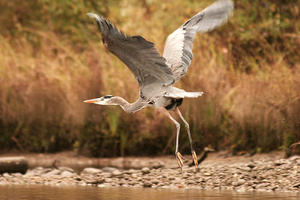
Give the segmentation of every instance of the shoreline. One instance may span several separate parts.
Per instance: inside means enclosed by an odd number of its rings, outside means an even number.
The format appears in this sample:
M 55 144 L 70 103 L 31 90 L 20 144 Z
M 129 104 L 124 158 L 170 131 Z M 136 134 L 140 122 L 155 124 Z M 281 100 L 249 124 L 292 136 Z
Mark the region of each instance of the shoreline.
M 300 156 L 293 156 L 287 159 L 283 159 L 283 152 L 275 152 L 268 154 L 259 154 L 252 156 L 229 156 L 225 152 L 221 152 L 209 154 L 208 158 L 201 163 L 196 171 L 194 167 L 188 167 L 185 165 L 182 171 L 178 168 L 175 157 L 171 156 L 157 157 L 144 157 L 106 158 L 89 158 L 75 155 L 73 152 L 66 152 L 55 154 L 22 154 L 28 160 L 30 169 L 25 174 L 17 173 L 7 174 L 9 173 L 0 174 L 0 185 L 34 185 L 73 186 L 77 185 L 82 186 L 110 187 L 139 188 L 155 188 L 186 189 L 217 190 L 245 192 L 257 191 L 264 192 L 300 192 Z M 186 155 L 186 160 L 190 161 L 192 156 Z

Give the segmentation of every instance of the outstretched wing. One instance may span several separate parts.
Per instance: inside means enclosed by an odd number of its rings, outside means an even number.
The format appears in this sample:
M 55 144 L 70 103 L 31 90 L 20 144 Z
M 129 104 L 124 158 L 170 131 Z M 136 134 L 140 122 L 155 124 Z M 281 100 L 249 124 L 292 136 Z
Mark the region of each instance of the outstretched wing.
M 152 81 L 153 82 L 158 81 L 164 84 L 168 85 L 174 82 L 173 75 L 171 70 L 166 63 L 166 60 L 158 52 L 153 43 L 146 40 L 140 36 L 128 36 L 123 33 L 118 29 L 110 22 L 108 20 L 93 13 L 87 13 L 87 15 L 96 19 L 98 26 L 100 32 L 101 32 L 104 45 L 114 54 L 121 60 L 125 63 L 135 76 L 139 83 L 140 87 L 144 86 L 146 84 L 151 84 L 148 82 Z
M 163 54 L 167 61 L 167 64 L 171 67 L 172 73 L 173 71 L 175 81 L 178 81 L 181 77 L 185 75 L 193 57 L 192 50 L 193 43 L 194 37 L 197 32 L 206 32 L 212 30 L 227 20 L 233 9 L 233 4 L 231 0 L 219 0 L 202 11 L 197 14 L 187 21 L 181 26 L 171 34 L 167 38 Z

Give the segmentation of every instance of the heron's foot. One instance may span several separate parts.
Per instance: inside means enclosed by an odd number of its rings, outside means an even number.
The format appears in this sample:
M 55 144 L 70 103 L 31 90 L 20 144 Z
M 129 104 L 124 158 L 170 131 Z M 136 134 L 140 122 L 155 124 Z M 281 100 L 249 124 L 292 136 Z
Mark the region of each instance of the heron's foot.
M 184 159 L 182 155 L 178 152 L 175 153 L 175 155 L 179 166 L 182 170 L 183 164 L 183 159 Z
M 196 151 L 192 151 L 192 155 L 195 167 L 197 170 L 198 165 L 198 161 L 197 156 L 195 152 Z

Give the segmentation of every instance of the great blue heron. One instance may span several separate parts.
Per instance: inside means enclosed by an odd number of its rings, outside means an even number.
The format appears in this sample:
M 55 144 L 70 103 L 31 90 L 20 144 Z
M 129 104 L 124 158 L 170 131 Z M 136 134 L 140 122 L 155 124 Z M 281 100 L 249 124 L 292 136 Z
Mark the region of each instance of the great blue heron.
M 134 103 L 130 103 L 121 97 L 117 96 L 108 95 L 98 98 L 84 101 L 84 102 L 102 105 L 118 105 L 126 112 L 133 113 L 149 106 L 154 106 L 162 109 L 165 114 L 175 123 L 177 131 L 176 134 L 176 143 L 175 154 L 179 167 L 183 168 L 183 158 L 178 149 L 180 125 L 170 114 L 168 111 L 175 111 L 184 123 L 187 130 L 189 140 L 193 159 L 197 168 L 197 156 L 194 150 L 188 122 L 183 117 L 178 108 L 182 103 L 184 97 L 195 98 L 201 96 L 204 92 L 187 92 L 184 90 L 171 86 L 185 75 L 191 62 L 193 56 L 192 51 L 193 40 L 197 32 L 206 32 L 212 30 L 227 20 L 233 9 L 233 4 L 231 0 L 219 0 L 214 3 L 197 14 L 187 21 L 171 34 L 167 37 L 164 50 L 162 57 L 152 43 L 139 36 L 128 36 L 123 33 L 108 20 L 93 13 L 87 13 L 88 16 L 95 18 L 105 46 L 114 54 L 127 65 L 139 83 L 139 98 Z

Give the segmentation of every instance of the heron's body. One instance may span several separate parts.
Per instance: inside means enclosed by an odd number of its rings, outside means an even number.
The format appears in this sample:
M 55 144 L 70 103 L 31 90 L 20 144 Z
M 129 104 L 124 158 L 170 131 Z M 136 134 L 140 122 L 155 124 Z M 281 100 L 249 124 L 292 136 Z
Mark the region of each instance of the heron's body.
M 138 82 L 140 87 L 139 97 L 134 103 L 129 103 L 121 97 L 109 95 L 99 98 L 88 100 L 84 102 L 105 105 L 119 105 L 125 111 L 129 113 L 133 113 L 146 107 L 151 106 L 162 108 L 167 115 L 175 124 L 177 129 L 176 146 L 175 155 L 181 168 L 183 164 L 181 155 L 178 151 L 178 144 L 180 125 L 167 111 L 175 111 L 183 121 L 187 129 L 194 161 L 197 167 L 197 158 L 192 145 L 192 140 L 188 123 L 184 119 L 178 108 L 182 103 L 184 98 L 196 98 L 202 95 L 204 92 L 186 92 L 185 90 L 177 88 L 172 85 L 179 80 L 186 74 L 189 66 L 193 57 L 192 48 L 194 37 L 197 32 L 206 32 L 212 30 L 220 25 L 227 20 L 233 9 L 233 4 L 231 0 L 218 0 L 213 4 L 197 14 L 187 21 L 171 34 L 167 38 L 162 57 L 158 52 L 153 43 L 146 40 L 140 36 L 127 36 L 118 29 L 110 22 L 104 18 L 92 13 L 88 13 L 89 16 L 95 18 L 100 32 L 102 36 L 102 40 L 106 47 L 121 60 L 124 62 L 134 75 Z

